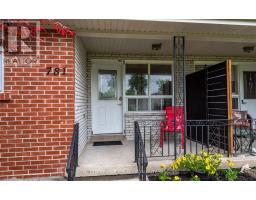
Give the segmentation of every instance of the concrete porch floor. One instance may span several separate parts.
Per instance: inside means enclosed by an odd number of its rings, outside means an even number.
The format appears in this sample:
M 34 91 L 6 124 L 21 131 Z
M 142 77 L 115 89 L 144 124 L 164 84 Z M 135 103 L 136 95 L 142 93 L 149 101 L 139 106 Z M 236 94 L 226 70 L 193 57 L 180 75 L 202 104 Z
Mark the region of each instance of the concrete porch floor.
M 136 164 L 134 161 L 134 141 L 122 139 L 123 145 L 99 146 L 93 146 L 93 143 L 89 143 L 81 154 L 79 158 L 79 165 L 76 172 L 76 177 L 89 177 L 102 176 L 129 175 L 133 175 L 138 173 Z M 169 164 L 173 161 L 174 157 L 172 156 L 167 157 L 158 157 L 148 158 L 148 163 L 147 172 L 149 173 L 156 172 L 160 170 L 160 164 Z M 245 164 L 249 164 L 251 166 L 256 166 L 256 156 L 244 155 L 239 155 L 232 158 L 235 163 L 235 167 L 239 167 Z M 149 150 L 149 146 L 146 141 L 146 151 L 148 155 Z M 227 160 L 227 157 L 224 157 L 223 160 Z M 173 150 L 169 155 L 173 155 Z M 199 146 L 199 151 L 201 150 Z M 195 148 L 195 145 L 192 146 Z M 166 146 L 163 147 L 166 149 Z
M 113 175 L 126 174 L 137 174 L 137 167 L 134 161 L 134 142 L 132 141 L 122 140 L 123 145 L 99 146 L 93 146 L 93 143 L 89 143 L 79 157 L 79 161 L 76 173 L 76 177 L 95 176 Z
M 79 157 L 79 161 L 76 173 L 76 177 L 83 177 L 104 176 L 118 175 L 131 174 L 138 174 L 136 162 L 135 164 L 134 160 L 134 141 L 129 140 L 122 140 L 123 145 L 101 146 L 93 146 L 93 143 L 89 143 Z M 174 157 L 164 157 L 162 158 L 149 158 L 149 162 L 147 170 L 149 172 L 153 172 L 158 171 L 161 163 L 170 163 Z

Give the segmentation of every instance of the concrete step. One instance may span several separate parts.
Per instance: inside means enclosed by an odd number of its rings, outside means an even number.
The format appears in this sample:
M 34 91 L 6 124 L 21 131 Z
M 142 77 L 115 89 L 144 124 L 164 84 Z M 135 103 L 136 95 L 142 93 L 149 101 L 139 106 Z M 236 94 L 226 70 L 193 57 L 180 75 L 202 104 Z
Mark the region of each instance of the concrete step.
M 137 174 L 132 174 L 130 175 L 121 175 L 105 176 L 100 176 L 86 177 L 82 177 L 76 178 L 76 181 L 139 181 L 139 178 Z
M 99 165 L 98 166 L 87 164 L 89 165 L 81 165 L 77 167 L 76 172 L 76 177 L 88 177 L 105 176 L 122 175 L 133 174 L 137 174 L 138 172 L 137 167 L 135 163 L 125 164 L 127 165 L 122 165 L 116 166 L 118 165 L 111 166 L 111 162 L 107 167 L 106 165 L 102 166 L 99 161 Z
M 121 134 L 98 134 L 96 135 L 92 135 L 91 138 L 91 142 L 107 141 L 121 141 L 125 139 L 125 135 Z

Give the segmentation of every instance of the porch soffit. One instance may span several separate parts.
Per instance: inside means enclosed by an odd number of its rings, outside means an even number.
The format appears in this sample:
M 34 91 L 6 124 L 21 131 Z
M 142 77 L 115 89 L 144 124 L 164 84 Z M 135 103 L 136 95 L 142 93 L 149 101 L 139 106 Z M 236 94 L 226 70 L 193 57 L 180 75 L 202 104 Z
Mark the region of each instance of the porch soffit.
M 172 42 L 172 38 L 167 39 L 150 39 L 112 38 L 86 37 L 81 37 L 81 38 L 88 53 L 93 53 L 117 55 L 137 55 L 142 56 L 146 55 L 157 56 L 168 56 L 172 54 L 172 48 L 173 44 Z M 211 41 L 202 41 L 188 40 L 186 37 L 186 45 L 185 49 L 186 55 L 201 56 L 233 56 L 256 57 L 256 51 L 254 51 L 249 54 L 243 51 L 243 47 L 248 45 L 250 46 L 256 43 L 229 42 Z M 161 49 L 157 51 L 152 50 L 152 44 L 161 42 Z
M 199 19 L 200 23 L 194 23 L 198 20 L 177 20 L 159 21 L 127 20 L 102 20 L 60 20 L 65 24 L 72 28 L 76 31 L 78 36 L 89 37 L 119 38 L 153 39 L 170 39 L 173 35 L 180 36 L 185 36 L 189 39 L 194 40 L 219 41 L 242 42 L 256 42 L 256 26 L 252 26 L 256 22 L 241 22 L 234 26 L 234 22 L 227 24 L 228 20 L 218 20 L 222 22 L 218 24 L 212 22 L 217 21 L 215 20 L 200 20 Z
M 165 22 L 161 21 L 124 20 L 123 20 L 62 20 L 62 23 L 76 30 L 77 36 L 81 38 L 88 53 L 116 55 L 134 55 L 142 56 L 146 55 L 153 56 L 168 56 L 172 54 L 172 36 L 186 36 L 186 55 L 197 56 L 225 56 L 229 57 L 233 56 L 256 57 L 256 50 L 250 54 L 243 52 L 243 46 L 254 46 L 256 43 L 256 26 L 242 25 L 213 24 L 169 21 Z M 162 43 L 162 48 L 158 51 L 152 51 L 151 45 L 155 43 Z

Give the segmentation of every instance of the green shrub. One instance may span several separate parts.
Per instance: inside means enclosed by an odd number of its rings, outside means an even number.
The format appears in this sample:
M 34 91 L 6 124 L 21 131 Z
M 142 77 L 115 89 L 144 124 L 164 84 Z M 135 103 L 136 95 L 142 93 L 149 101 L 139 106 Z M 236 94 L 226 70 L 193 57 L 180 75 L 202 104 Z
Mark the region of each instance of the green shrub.
M 224 171 L 225 178 L 229 181 L 233 181 L 237 180 L 238 176 L 237 176 L 239 172 L 235 169 L 233 169 L 234 165 L 234 163 L 232 161 L 228 160 L 227 159 L 227 164 L 228 168 L 225 170 Z

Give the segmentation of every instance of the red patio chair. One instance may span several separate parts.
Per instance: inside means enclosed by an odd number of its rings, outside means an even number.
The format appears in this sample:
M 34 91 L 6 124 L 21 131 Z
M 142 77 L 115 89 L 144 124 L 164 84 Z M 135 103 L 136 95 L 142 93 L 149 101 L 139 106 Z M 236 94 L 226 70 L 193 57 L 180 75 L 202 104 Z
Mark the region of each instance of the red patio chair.
M 166 106 L 166 119 L 165 123 L 163 120 L 160 124 L 160 145 L 162 148 L 163 144 L 163 138 L 165 142 L 166 140 L 166 133 L 174 133 L 174 107 L 172 106 Z M 181 137 L 182 143 L 181 141 L 182 147 L 183 150 L 184 148 L 184 107 L 182 106 L 176 106 L 176 133 L 179 132 L 181 133 Z

